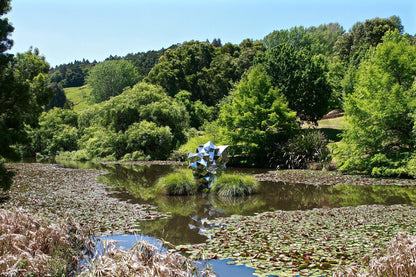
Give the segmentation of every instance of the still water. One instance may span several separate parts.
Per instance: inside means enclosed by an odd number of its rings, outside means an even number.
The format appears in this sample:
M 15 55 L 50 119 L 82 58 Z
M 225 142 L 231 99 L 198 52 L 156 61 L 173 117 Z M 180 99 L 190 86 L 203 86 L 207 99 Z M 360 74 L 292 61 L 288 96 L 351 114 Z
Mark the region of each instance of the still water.
M 202 232 L 210 227 L 206 220 L 238 214 L 247 215 L 275 210 L 302 210 L 326 207 L 339 207 L 378 204 L 388 205 L 397 204 L 403 204 L 416 205 L 416 186 L 411 187 L 401 186 L 351 186 L 347 185 L 329 186 L 321 186 L 275 182 L 261 182 L 261 189 L 258 194 L 247 197 L 221 198 L 210 194 L 199 194 L 191 196 L 163 196 L 154 194 L 152 188 L 159 178 L 168 174 L 182 166 L 178 165 L 138 164 L 129 165 L 112 164 L 81 164 L 75 166 L 101 169 L 110 173 L 99 177 L 99 181 L 110 185 L 111 196 L 134 203 L 155 205 L 162 212 L 169 214 L 167 218 L 139 222 L 143 237 L 151 241 L 155 238 L 165 240 L 175 245 L 203 243 L 206 239 Z M 219 276 L 251 276 L 253 270 L 245 267 L 229 266 L 223 261 L 212 261 L 213 268 Z M 234 173 L 256 174 L 268 172 L 264 169 L 253 169 L 227 168 L 225 172 Z M 138 238 L 133 235 L 126 235 L 117 237 L 125 247 L 132 247 Z

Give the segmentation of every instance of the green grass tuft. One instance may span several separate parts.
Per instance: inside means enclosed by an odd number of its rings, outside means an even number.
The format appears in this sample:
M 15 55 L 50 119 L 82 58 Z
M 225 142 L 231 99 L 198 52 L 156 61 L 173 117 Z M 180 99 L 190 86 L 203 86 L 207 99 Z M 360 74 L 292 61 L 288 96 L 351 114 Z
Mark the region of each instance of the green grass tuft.
M 211 189 L 211 191 L 217 194 L 218 196 L 223 197 L 245 196 L 256 193 L 260 184 L 254 177 L 246 175 L 232 174 L 223 174 L 215 181 Z
M 160 178 L 157 182 L 155 187 L 157 192 L 162 194 L 171 195 L 190 195 L 194 194 L 197 190 L 197 185 L 191 170 L 189 169 L 181 169 L 177 171 L 166 176 Z

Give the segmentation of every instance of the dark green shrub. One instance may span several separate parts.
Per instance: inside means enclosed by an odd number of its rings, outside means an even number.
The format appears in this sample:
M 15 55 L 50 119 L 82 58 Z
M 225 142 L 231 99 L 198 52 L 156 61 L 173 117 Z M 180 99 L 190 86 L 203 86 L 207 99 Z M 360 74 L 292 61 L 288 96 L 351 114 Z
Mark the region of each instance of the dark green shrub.
M 230 174 L 223 174 L 214 182 L 211 188 L 211 191 L 221 197 L 245 196 L 256 193 L 260 184 L 254 177 L 246 175 Z
M 299 134 L 289 140 L 286 146 L 284 155 L 286 159 L 286 165 L 290 168 L 305 169 L 309 164 L 314 163 L 318 163 L 322 165 L 328 164 L 329 160 L 329 150 L 327 146 L 328 143 L 326 138 L 322 132 L 318 130 L 314 129 L 305 129 L 307 130 L 302 130 Z

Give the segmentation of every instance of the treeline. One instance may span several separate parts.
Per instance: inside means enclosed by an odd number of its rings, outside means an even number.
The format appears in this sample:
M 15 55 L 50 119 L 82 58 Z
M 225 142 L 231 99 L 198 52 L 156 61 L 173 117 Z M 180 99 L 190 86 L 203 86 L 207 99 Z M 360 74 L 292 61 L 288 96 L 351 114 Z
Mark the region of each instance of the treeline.
M 128 55 L 124 57 L 113 56 L 100 63 L 84 61 L 59 66 L 50 70 L 45 85 L 55 96 L 46 107 L 48 111 L 40 116 L 38 124 L 26 125 L 27 143 L 15 146 L 23 156 L 57 156 L 79 160 L 107 159 L 112 160 L 182 159 L 197 146 L 207 140 L 230 145 L 231 162 L 246 166 L 304 168 L 313 163 L 326 167 L 334 156 L 341 170 L 383 175 L 415 176 L 414 112 L 413 108 L 415 88 L 414 37 L 405 33 L 399 17 L 393 16 L 389 18 L 376 18 L 356 23 L 347 33 L 340 24 L 334 23 L 307 28 L 301 27 L 273 31 L 261 40 L 246 39 L 239 44 L 223 43 L 217 38 L 211 42 L 189 41 L 162 50 Z M 304 122 L 313 125 L 332 109 L 345 109 L 347 127 L 339 144 L 328 148 L 328 138 L 317 129 L 304 129 L 300 127 Z M 62 95 L 62 86 L 87 84 L 91 91 L 88 96 L 89 107 L 80 111 L 73 110 Z M 381 104 L 377 106 L 370 101 L 378 98 L 380 103 L 388 98 L 390 110 L 386 112 Z M 377 129 L 377 136 L 370 133 Z M 403 124 L 395 124 L 403 118 Z M 38 57 L 36 53 L 25 54 Z M 389 118 L 396 120 L 387 124 Z M 395 53 L 392 57 L 385 53 Z

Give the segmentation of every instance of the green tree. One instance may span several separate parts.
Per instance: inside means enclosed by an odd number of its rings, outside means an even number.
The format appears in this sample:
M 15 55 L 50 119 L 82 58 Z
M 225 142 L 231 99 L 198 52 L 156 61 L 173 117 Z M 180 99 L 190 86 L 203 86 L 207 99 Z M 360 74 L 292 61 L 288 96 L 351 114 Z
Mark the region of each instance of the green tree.
M 0 158 L 13 159 L 20 158 L 14 145 L 18 143 L 23 143 L 27 142 L 27 135 L 25 131 L 25 124 L 30 124 L 35 125 L 42 106 L 49 102 L 48 93 L 46 93 L 46 77 L 36 69 L 38 64 L 38 58 L 42 60 L 37 54 L 32 52 L 19 55 L 14 60 L 12 55 L 4 53 L 12 47 L 13 41 L 9 38 L 14 29 L 9 22 L 4 16 L 11 8 L 9 0 L 0 1 L 0 106 Z M 10 187 L 12 174 L 6 171 L 1 160 L 0 165 L 0 188 L 6 190 Z M 31 59 L 34 55 L 37 57 L 26 64 L 26 57 Z M 23 60 L 19 59 L 23 56 Z
M 343 34 L 338 40 L 335 45 L 335 51 L 342 61 L 347 62 L 354 58 L 357 66 L 359 61 L 355 55 L 357 52 L 367 49 L 371 46 L 375 47 L 381 42 L 384 35 L 389 31 L 398 30 L 401 34 L 403 31 L 403 26 L 399 17 L 395 16 L 391 16 L 390 18 L 376 18 L 367 20 L 364 22 L 358 22 L 351 28 L 350 32 Z
M 267 52 L 262 62 L 268 74 L 271 78 L 272 85 L 285 95 L 291 109 L 297 112 L 297 116 L 302 120 L 316 123 L 322 116 L 328 112 L 329 100 L 331 96 L 332 89 L 327 79 L 327 61 L 321 56 L 312 56 L 309 51 L 303 50 L 298 51 L 292 46 L 285 44 L 280 44 Z
M 416 70 L 416 47 L 410 45 L 409 40 L 403 39 L 397 31 L 385 37 L 385 41 L 372 51 L 369 59 L 362 63 L 358 71 L 353 93 L 347 96 L 345 104 L 345 111 L 347 124 L 341 143 L 337 148 L 336 156 L 340 163 L 340 169 L 347 171 L 360 171 L 374 175 L 409 175 L 416 176 L 416 172 L 412 166 L 415 160 L 415 122 L 416 88 L 415 84 Z
M 46 111 L 48 111 L 55 107 L 61 108 L 65 108 L 64 107 L 67 102 L 66 94 L 65 93 L 62 87 L 62 86 L 55 82 L 54 82 L 49 85 L 49 88 L 52 90 L 53 96 L 49 103 L 45 108 Z
M 267 49 L 270 50 L 276 46 L 282 44 L 288 44 L 295 48 L 295 50 L 305 50 L 310 51 L 313 55 L 317 55 L 321 54 L 327 56 L 331 56 L 334 52 L 333 48 L 337 40 L 344 32 L 343 28 L 337 23 L 329 23 L 331 24 L 321 25 L 317 27 L 313 27 L 305 28 L 301 26 L 299 27 L 294 27 L 289 30 L 282 30 L 274 31 L 264 37 L 263 41 Z
M 191 101 L 199 101 L 208 106 L 214 106 L 219 103 L 222 98 L 227 95 L 235 83 L 239 81 L 243 73 L 252 66 L 254 57 L 258 51 L 265 47 L 259 43 L 254 43 L 251 41 L 246 41 L 242 47 L 228 43 L 223 46 L 214 47 L 210 42 L 189 41 L 182 44 L 176 48 L 167 50 L 146 78 L 145 81 L 154 84 L 160 85 L 167 91 L 170 96 L 174 96 L 181 91 L 185 90 L 191 93 Z
M 135 66 L 130 62 L 123 60 L 108 60 L 95 66 L 89 71 L 89 75 L 87 77 L 87 84 L 92 88 L 91 97 L 92 102 L 97 103 L 107 100 L 122 93 L 124 88 L 132 86 L 137 83 L 140 77 Z
M 285 97 L 272 87 L 269 77 L 261 65 L 256 65 L 250 72 L 246 78 L 243 78 L 237 86 L 236 90 L 231 93 L 230 98 L 225 102 L 221 108 L 218 120 L 218 125 L 223 127 L 225 136 L 227 137 L 231 147 L 230 151 L 234 154 L 243 155 L 248 163 L 253 163 L 259 166 L 267 165 L 269 153 L 275 152 L 276 148 L 279 144 L 284 144 L 298 127 L 296 119 L 295 113 L 289 109 Z
M 33 156 L 37 153 L 44 155 L 51 156 L 57 155 L 56 154 L 61 151 L 72 151 L 78 149 L 78 141 L 79 137 L 78 133 L 77 124 L 78 115 L 74 110 L 54 108 L 48 112 L 43 112 L 39 119 L 39 126 L 32 128 L 28 127 L 28 131 L 31 142 L 25 149 L 26 154 Z

